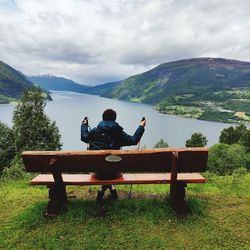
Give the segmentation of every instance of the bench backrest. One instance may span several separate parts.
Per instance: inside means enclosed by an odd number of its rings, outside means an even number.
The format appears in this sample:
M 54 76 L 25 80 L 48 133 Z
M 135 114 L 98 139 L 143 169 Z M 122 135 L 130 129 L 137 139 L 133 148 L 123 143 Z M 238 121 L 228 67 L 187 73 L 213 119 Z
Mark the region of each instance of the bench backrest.
M 208 150 L 205 148 L 188 148 L 184 149 L 172 148 L 167 148 L 165 149 L 126 150 L 102 150 L 94 151 L 96 150 L 76 151 L 26 151 L 22 153 L 22 156 L 25 167 L 28 172 L 52 172 L 52 166 L 59 168 L 61 172 L 65 172 L 72 173 L 76 172 L 115 171 L 128 173 L 151 172 L 170 172 L 175 161 L 177 168 L 177 172 L 202 172 L 206 170 L 207 166 Z

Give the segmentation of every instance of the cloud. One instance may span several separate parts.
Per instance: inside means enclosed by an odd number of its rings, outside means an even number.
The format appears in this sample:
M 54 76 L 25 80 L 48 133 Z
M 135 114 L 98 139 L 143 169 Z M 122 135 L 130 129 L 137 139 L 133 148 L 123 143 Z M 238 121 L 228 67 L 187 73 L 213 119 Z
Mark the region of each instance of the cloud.
M 95 0 L 42 0 L 18 0 L 12 1 L 0 0 L 0 59 L 27 74 L 42 74 L 47 73 L 65 76 L 84 84 L 93 84 L 125 78 L 134 74 L 140 73 L 164 62 L 186 58 L 207 56 L 222 57 L 250 61 L 250 18 L 249 14 L 250 0 L 214 0 L 208 1 L 194 0 L 190 1 L 184 0 L 105 0 L 101 1 Z

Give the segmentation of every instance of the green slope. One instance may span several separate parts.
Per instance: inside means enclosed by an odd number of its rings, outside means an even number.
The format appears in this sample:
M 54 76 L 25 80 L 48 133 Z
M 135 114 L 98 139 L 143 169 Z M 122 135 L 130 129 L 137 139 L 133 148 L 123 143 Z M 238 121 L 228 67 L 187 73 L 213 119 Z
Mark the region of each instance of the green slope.
M 89 87 L 85 92 L 86 94 L 97 95 L 101 95 L 101 96 L 106 94 L 107 92 L 111 91 L 116 87 L 121 84 L 122 81 L 116 81 L 112 82 L 109 82 L 101 84 L 94 86 Z
M 250 113 L 250 63 L 233 60 L 218 58 L 196 58 L 167 63 L 162 64 L 144 73 L 130 77 L 124 80 L 119 86 L 108 92 L 104 95 L 105 97 L 116 98 L 126 100 L 146 103 L 155 105 L 159 112 L 183 115 L 208 120 L 214 120 L 227 121 L 231 122 L 238 119 L 234 116 L 235 112 L 241 112 Z M 231 108 L 225 111 L 230 117 L 219 119 L 212 117 L 208 118 L 207 113 L 214 112 L 221 112 L 229 107 Z
M 39 85 L 43 88 L 48 90 L 65 91 L 69 91 L 83 93 L 90 87 L 88 86 L 79 84 L 69 79 L 63 77 L 53 76 L 55 75 L 50 75 L 46 74 L 48 75 L 33 76 L 29 76 L 28 79 L 33 82 Z
M 83 85 L 79 84 L 67 78 L 50 75 L 46 74 L 48 75 L 32 76 L 27 77 L 29 80 L 37 84 L 43 88 L 43 89 L 61 91 L 70 91 L 74 92 L 83 93 L 94 95 L 102 95 L 106 93 L 107 91 L 111 91 L 114 87 L 118 86 L 121 82 L 121 81 L 108 82 L 106 83 L 95 85 L 97 86 Z
M 1 61 L 0 62 L 0 103 L 7 103 L 12 100 L 18 99 L 23 92 L 24 91 L 32 87 L 33 83 L 28 80 L 27 79 L 22 73 L 16 70 L 7 64 Z

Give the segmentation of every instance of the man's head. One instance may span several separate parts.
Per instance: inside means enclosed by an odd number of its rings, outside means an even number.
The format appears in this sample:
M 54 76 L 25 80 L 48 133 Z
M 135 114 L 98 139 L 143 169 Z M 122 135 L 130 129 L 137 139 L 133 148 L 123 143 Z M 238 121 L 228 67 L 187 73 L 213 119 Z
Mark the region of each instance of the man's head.
M 104 111 L 102 115 L 103 120 L 115 121 L 116 119 L 116 113 L 115 111 L 111 109 L 108 109 Z

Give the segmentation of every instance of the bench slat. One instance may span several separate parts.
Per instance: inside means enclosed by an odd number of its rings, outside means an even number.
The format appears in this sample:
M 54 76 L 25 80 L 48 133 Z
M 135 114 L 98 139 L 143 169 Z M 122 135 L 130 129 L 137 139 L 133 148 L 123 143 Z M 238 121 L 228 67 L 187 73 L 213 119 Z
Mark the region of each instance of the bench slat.
M 121 161 L 117 162 L 108 162 L 105 158 L 110 155 L 109 151 L 104 154 L 94 154 L 61 155 L 54 156 L 57 160 L 57 162 L 60 167 L 61 172 L 67 173 L 82 172 L 91 172 L 102 171 L 106 170 L 110 172 L 143 172 L 167 172 L 171 170 L 171 166 L 172 152 L 155 152 L 147 154 L 139 155 L 141 154 L 121 154 L 117 151 L 112 154 L 113 155 L 121 157 Z M 43 155 L 39 154 L 37 155 L 23 155 L 24 163 L 28 172 L 51 172 L 50 160 L 52 159 L 51 155 Z
M 143 173 L 148 172 L 159 173 L 170 172 L 172 165 L 172 152 L 178 152 L 179 156 L 179 164 L 178 172 L 202 172 L 206 170 L 207 164 L 207 158 L 208 152 L 206 148 L 188 148 L 184 149 L 169 148 L 165 149 L 156 149 L 134 150 L 121 150 L 71 151 L 27 151 L 22 153 L 22 158 L 27 172 L 51 172 L 52 170 L 50 165 L 51 159 L 56 159 L 58 167 L 60 165 L 60 172 L 68 173 L 81 172 L 90 172 L 103 171 L 112 172 Z M 107 162 L 106 157 L 110 155 L 118 156 L 121 160 L 118 162 Z
M 149 174 L 143 173 L 145 174 L 125 174 L 121 177 L 113 180 L 99 180 L 89 174 L 64 174 L 62 175 L 65 185 L 102 185 L 135 184 L 159 184 L 170 183 L 170 173 L 159 173 Z M 205 183 L 206 181 L 204 177 L 199 173 L 179 173 L 177 179 L 179 182 L 186 183 Z M 52 174 L 41 174 L 31 180 L 31 185 L 46 185 L 50 186 L 54 184 L 54 180 Z

